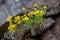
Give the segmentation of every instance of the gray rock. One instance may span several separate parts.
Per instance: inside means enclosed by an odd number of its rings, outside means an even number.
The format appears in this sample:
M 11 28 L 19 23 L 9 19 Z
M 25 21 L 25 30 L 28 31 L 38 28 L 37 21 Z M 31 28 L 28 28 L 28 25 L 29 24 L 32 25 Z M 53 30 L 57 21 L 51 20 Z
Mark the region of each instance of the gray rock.
M 0 8 L 0 23 L 3 23 L 1 24 L 5 23 L 7 16 L 8 15 L 6 11 L 5 10 L 5 5 L 2 5 Z
M 43 0 L 20 0 L 17 2 L 14 0 L 5 0 L 5 4 L 9 14 L 14 16 L 15 15 L 16 15 L 22 12 L 25 12 L 25 11 L 22 10 L 22 7 L 25 7 L 27 9 L 26 13 L 27 11 L 33 8 L 33 4 L 36 3 L 38 3 L 40 9 L 41 8 L 42 8 L 43 5 L 47 5 L 47 9 L 49 10 L 47 16 L 57 14 L 59 12 L 60 8 L 58 10 L 58 8 L 60 5 L 59 6 L 60 2 L 59 0 L 58 1 L 56 0 L 45 0 L 47 1 Z
M 58 40 L 56 36 L 53 34 L 52 34 L 50 30 L 48 31 L 44 34 L 43 35 L 42 39 L 45 40 Z
M 44 4 L 45 5 L 47 6 L 47 11 L 48 9 L 47 14 L 46 16 L 58 14 L 59 11 L 60 13 L 60 1 L 58 0 L 45 0 L 47 1 L 43 0 L 36 0 L 37 4 L 38 3 L 40 10 Z
M 10 15 L 14 16 L 23 11 L 21 9 L 22 7 L 22 3 L 21 5 L 22 1 L 20 2 L 21 1 L 17 2 L 14 0 L 6 0 L 5 2 L 5 6 L 9 14 Z
M 53 19 L 49 18 L 47 20 L 46 18 L 43 24 L 42 29 L 45 29 L 50 27 L 55 21 Z
M 19 28 L 19 29 L 15 31 L 12 35 L 13 38 L 17 40 L 21 40 L 24 35 L 25 31 L 23 29 Z
M 48 7 L 47 15 L 46 16 L 58 14 L 59 11 L 60 13 L 60 8 L 58 8 L 60 5 L 58 4 L 60 4 L 59 0 L 58 1 L 56 0 L 47 0 L 43 2 L 47 2 L 46 3 Z
M 6 8 L 9 14 L 9 15 L 13 15 L 14 16 L 22 12 L 26 12 L 22 10 L 22 7 L 25 7 L 26 9 L 33 8 L 33 3 L 36 1 L 32 0 L 31 1 L 27 0 L 20 0 L 17 2 L 14 0 L 6 0 L 5 3 Z M 26 13 L 28 11 L 27 9 Z

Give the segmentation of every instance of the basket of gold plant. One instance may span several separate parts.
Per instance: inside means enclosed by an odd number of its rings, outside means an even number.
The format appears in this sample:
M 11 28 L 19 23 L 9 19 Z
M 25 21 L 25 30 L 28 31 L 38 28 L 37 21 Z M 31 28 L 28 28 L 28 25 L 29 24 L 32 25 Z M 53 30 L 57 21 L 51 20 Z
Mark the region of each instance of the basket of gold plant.
M 15 31 L 19 30 L 19 29 L 22 29 L 23 31 L 30 30 L 31 28 L 35 27 L 36 25 L 41 24 L 43 23 L 44 20 L 43 16 L 45 13 L 46 6 L 43 6 L 43 8 L 42 9 L 39 9 L 37 8 L 38 7 L 37 4 L 34 4 L 35 7 L 33 8 L 33 11 L 30 11 L 31 12 L 25 13 L 22 17 L 21 15 L 18 15 L 14 17 L 10 16 L 7 18 L 6 22 L 8 22 L 10 24 L 8 25 L 8 29 L 5 34 L 12 34 Z M 25 8 L 22 9 L 25 10 Z M 21 30 L 20 31 L 21 31 Z M 11 35 L 10 36 L 11 36 Z

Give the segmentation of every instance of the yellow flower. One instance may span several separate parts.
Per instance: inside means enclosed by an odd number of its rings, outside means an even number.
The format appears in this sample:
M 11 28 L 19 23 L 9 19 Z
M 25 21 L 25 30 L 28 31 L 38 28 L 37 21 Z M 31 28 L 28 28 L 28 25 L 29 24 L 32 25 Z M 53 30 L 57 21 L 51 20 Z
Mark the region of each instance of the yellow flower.
M 12 25 L 13 24 L 11 20 L 9 24 Z
M 46 7 L 48 6 L 43 6 L 44 9 L 48 8 Z
M 44 10 L 41 10 L 40 12 L 40 16 L 43 16 L 44 14 Z
M 38 7 L 38 4 L 36 3 L 35 2 L 34 7 Z
M 39 12 L 39 10 L 36 10 L 34 13 L 34 15 L 37 15 Z
M 11 32 L 14 30 L 16 25 L 14 23 L 12 26 L 11 24 L 8 28 L 8 31 Z
M 15 17 L 16 20 L 19 20 L 20 18 L 19 14 L 18 16 Z
M 38 8 L 34 8 L 34 11 L 38 10 L 36 9 Z
M 28 13 L 28 16 L 32 16 L 34 12 L 32 11 Z
M 9 16 L 6 21 L 9 22 L 12 20 L 12 16 Z
M 16 24 L 21 24 L 21 21 L 20 21 Z
M 29 19 L 27 16 L 22 19 L 24 21 L 28 21 Z
M 20 15 L 16 16 L 14 22 L 16 22 L 20 20 L 20 16 L 18 16 Z
M 22 10 L 25 11 L 27 9 L 24 7 L 22 7 Z

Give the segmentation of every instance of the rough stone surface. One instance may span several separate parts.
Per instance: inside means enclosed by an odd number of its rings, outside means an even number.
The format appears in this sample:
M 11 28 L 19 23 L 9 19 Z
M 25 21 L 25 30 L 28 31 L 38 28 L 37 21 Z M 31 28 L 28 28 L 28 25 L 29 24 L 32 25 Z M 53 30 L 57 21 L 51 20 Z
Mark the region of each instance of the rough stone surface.
M 54 24 L 55 21 L 51 18 L 47 18 L 46 20 L 45 18 L 42 28 L 44 29 L 48 28 L 53 24 Z
M 42 40 L 57 40 L 56 36 L 51 33 L 51 31 L 47 31 L 43 36 Z
M 3 23 L 1 24 L 5 23 L 7 16 L 7 12 L 5 10 L 5 6 L 3 5 L 1 6 L 0 7 L 0 23 Z
M 16 2 L 15 0 L 6 0 L 5 3 L 6 8 L 9 14 L 10 15 L 14 16 L 23 11 L 20 9 L 22 8 L 22 4 L 21 3 L 23 2 L 18 1 L 20 2 Z
M 22 38 L 24 34 L 24 30 L 19 28 L 19 29 L 12 34 L 12 37 L 14 37 L 14 39 L 18 40 L 22 40 Z
M 58 13 L 60 9 L 59 7 L 60 5 L 59 5 L 60 3 L 59 3 L 59 0 L 57 1 L 57 0 L 47 0 L 45 1 L 45 0 L 20 0 L 17 2 L 15 0 L 6 0 L 5 3 L 7 9 L 10 15 L 16 15 L 22 12 L 25 12 L 25 11 L 22 10 L 22 7 L 25 7 L 28 10 L 32 9 L 34 7 L 33 5 L 34 5 L 34 3 L 37 3 L 39 5 L 39 9 L 41 9 L 43 5 L 47 5 L 48 12 L 47 10 L 48 13 L 47 16 L 49 16 L 49 15 L 53 15 Z M 26 12 L 27 12 L 27 11 Z
M 26 12 L 22 10 L 22 7 L 26 7 L 24 8 L 28 9 L 33 7 L 34 0 L 28 1 L 30 0 L 20 0 L 17 2 L 14 0 L 6 0 L 5 2 L 6 8 L 9 14 L 14 16 L 22 12 Z M 28 11 L 27 9 L 26 13 Z
M 42 40 L 60 40 L 60 17 L 56 18 L 54 27 L 51 29 L 47 31 L 45 32 L 47 33 L 43 34 L 43 36 Z
M 56 20 L 56 22 L 54 28 L 51 30 L 54 35 L 56 35 L 57 39 L 60 40 L 60 18 L 59 16 Z

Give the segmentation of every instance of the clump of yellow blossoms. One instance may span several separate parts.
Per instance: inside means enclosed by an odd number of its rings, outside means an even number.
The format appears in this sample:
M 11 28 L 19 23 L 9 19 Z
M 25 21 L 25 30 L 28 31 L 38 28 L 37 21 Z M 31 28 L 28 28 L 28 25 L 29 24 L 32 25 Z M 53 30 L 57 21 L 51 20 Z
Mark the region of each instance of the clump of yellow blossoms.
M 12 32 L 15 28 L 16 25 L 14 23 L 13 25 L 9 25 L 8 30 L 10 32 Z
M 34 7 L 38 7 L 38 4 L 36 3 L 35 2 Z
M 37 15 L 38 14 L 40 10 L 37 10 L 32 14 Z
M 46 7 L 48 6 L 43 6 L 44 9 L 48 8 Z
M 44 15 L 44 10 L 34 10 L 36 11 L 32 11 L 28 13 L 28 17 L 29 16 L 40 14 L 38 15 L 42 16 Z
M 12 16 L 9 16 L 6 21 L 9 22 L 12 20 Z
M 44 10 L 40 10 L 40 16 L 43 16 L 44 14 Z
M 15 27 L 17 24 L 20 24 L 22 23 L 25 22 L 27 25 L 29 25 L 33 23 L 33 24 L 36 23 L 36 21 L 38 21 L 38 19 L 41 20 L 38 18 L 43 17 L 43 16 L 45 12 L 44 11 L 43 9 L 40 10 L 40 9 L 34 8 L 33 11 L 30 11 L 30 12 L 26 13 L 23 16 L 18 15 L 14 17 L 12 20 L 12 16 L 9 16 L 6 21 L 11 23 L 9 23 L 9 27 L 8 27 L 9 32 L 12 32 L 15 29 Z M 38 7 L 38 4 L 36 4 L 35 2 L 34 7 Z M 46 6 L 43 6 L 44 9 L 46 8 Z M 21 9 L 26 10 L 24 7 Z M 33 18 L 31 18 L 33 16 Z M 13 21 L 15 21 L 13 22 Z M 33 19 L 34 18 L 34 19 Z M 13 19 L 14 19 L 14 20 Z M 34 22 L 34 23 L 33 22 Z
M 20 21 L 16 24 L 21 24 L 21 21 Z
M 28 13 L 28 16 L 32 16 L 34 12 L 32 11 Z
M 28 21 L 29 19 L 27 16 L 22 19 L 24 21 Z
M 20 20 L 20 16 L 18 16 L 20 15 L 16 16 L 14 22 L 16 22 Z

